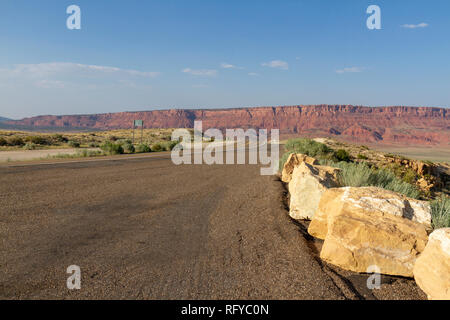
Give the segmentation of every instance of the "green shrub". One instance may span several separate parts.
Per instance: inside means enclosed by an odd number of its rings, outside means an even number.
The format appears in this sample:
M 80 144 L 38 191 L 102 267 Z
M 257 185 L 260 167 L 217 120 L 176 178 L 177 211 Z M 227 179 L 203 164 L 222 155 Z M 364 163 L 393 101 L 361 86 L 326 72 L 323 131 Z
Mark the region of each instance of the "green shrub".
M 68 138 L 67 138 L 60 134 L 54 134 L 53 133 L 52 138 L 55 142 L 62 143 L 68 142 Z
M 73 148 L 80 148 L 80 143 L 76 141 L 71 140 L 71 141 L 68 142 L 68 145 Z
M 41 145 L 45 145 L 50 144 L 44 137 L 38 136 L 30 136 L 25 139 L 25 140 L 33 144 Z
M 322 143 L 317 142 L 311 139 L 303 138 L 299 138 L 295 139 L 289 139 L 286 143 L 284 147 L 286 151 L 281 158 L 279 164 L 279 170 L 282 171 L 283 167 L 291 153 L 298 153 L 305 154 L 312 157 L 320 158 L 324 159 L 335 160 L 335 156 L 332 149 Z
M 132 140 L 128 139 L 118 139 L 120 140 L 116 140 L 115 143 L 121 146 L 124 150 L 124 152 L 129 153 L 133 153 L 135 152 L 135 148 L 132 142 Z
M 366 163 L 355 164 L 343 162 L 338 163 L 327 163 L 325 164 L 340 168 L 341 170 L 339 177 L 339 181 L 342 186 L 350 186 L 354 187 L 369 186 L 371 178 L 373 171 Z
M 87 150 L 85 149 L 80 152 L 79 152 L 75 155 L 82 157 L 93 157 L 103 155 L 102 151 L 94 150 Z
M 124 150 L 123 147 L 119 144 L 114 143 L 109 141 L 108 141 L 104 143 L 99 147 L 104 151 L 104 152 L 110 155 L 124 154 Z
M 384 165 L 384 168 L 388 170 L 398 177 L 401 178 L 404 176 L 404 172 L 405 170 L 403 166 L 397 163 L 390 163 L 386 165 Z
M 149 145 L 147 144 L 139 144 L 138 146 L 137 144 L 136 151 L 138 153 L 147 153 L 151 152 L 151 149 Z
M 321 164 L 329 165 L 340 168 L 339 181 L 342 186 L 360 187 L 373 186 L 400 193 L 412 198 L 418 198 L 421 192 L 413 185 L 399 179 L 391 172 L 385 169 L 380 169 L 376 170 L 372 168 L 366 163 L 349 163 L 345 162 L 333 163 L 330 161 L 321 161 Z
M 172 151 L 175 146 L 179 144 L 179 141 L 168 141 L 170 142 L 165 142 L 163 145 L 163 149 L 166 151 Z
M 135 148 L 133 144 L 131 143 L 125 143 L 121 145 L 123 146 L 122 147 L 126 153 L 133 153 L 135 152 Z
M 384 155 L 384 156 L 388 158 L 394 158 L 398 157 L 394 154 L 389 153 Z
M 368 157 L 362 154 L 358 154 L 357 157 L 359 159 L 363 160 L 367 160 L 368 158 Z
M 156 143 L 151 146 L 151 151 L 154 152 L 159 152 L 164 150 L 164 146 L 160 143 Z
M 31 142 L 26 143 L 23 147 L 24 149 L 29 150 L 35 150 L 37 147 L 37 145 Z
M 416 172 L 412 169 L 408 168 L 404 174 L 402 178 L 403 180 L 404 181 L 411 184 L 415 183 L 417 176 Z
M 101 156 L 104 155 L 102 151 L 94 150 L 87 150 L 85 149 L 78 152 L 74 154 L 62 154 L 50 155 L 46 157 L 49 159 L 65 159 L 91 157 Z
M 13 136 L 8 139 L 8 144 L 11 146 L 23 146 L 25 144 L 22 138 L 21 137 Z
M 396 192 L 397 192 L 411 198 L 418 199 L 420 195 L 420 191 L 413 185 L 403 181 L 395 177 L 395 179 L 394 179 L 386 185 L 384 186 L 382 185 L 379 187 L 389 190 Z
M 132 140 L 128 139 L 118 139 L 120 140 L 116 140 L 115 143 L 122 145 L 122 146 L 126 144 L 131 144 L 133 143 Z
M 0 146 L 4 146 L 8 145 L 8 143 L 6 139 L 2 137 L 0 137 Z
M 99 144 L 95 142 L 90 142 L 88 145 L 89 147 L 94 148 L 99 147 Z
M 350 162 L 350 157 L 349 153 L 345 150 L 344 149 L 340 149 L 336 151 L 334 155 L 338 161 Z
M 450 227 L 450 197 L 443 195 L 442 194 L 441 198 L 435 200 L 431 202 L 432 216 L 432 225 L 434 229 Z
M 297 139 L 289 139 L 285 145 L 285 150 L 288 152 L 305 154 L 312 157 L 322 157 L 326 155 L 330 154 L 334 151 L 324 144 L 315 141 L 311 139 L 303 138 L 299 138 Z

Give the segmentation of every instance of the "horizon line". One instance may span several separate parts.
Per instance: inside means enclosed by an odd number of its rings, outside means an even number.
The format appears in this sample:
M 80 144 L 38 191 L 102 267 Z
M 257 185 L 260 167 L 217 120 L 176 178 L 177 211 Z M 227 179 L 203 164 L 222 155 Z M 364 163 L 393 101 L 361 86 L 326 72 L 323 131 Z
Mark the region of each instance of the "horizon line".
M 102 115 L 124 113 L 133 113 L 167 111 L 212 111 L 235 110 L 249 109 L 272 108 L 284 108 L 307 107 L 347 107 L 370 108 L 414 108 L 443 109 L 449 109 L 450 106 L 422 106 L 400 105 L 382 105 L 376 106 L 344 104 L 297 104 L 295 105 L 287 105 L 269 106 L 265 105 L 257 106 L 231 107 L 221 107 L 217 108 L 211 107 L 201 108 L 195 107 L 187 107 L 181 108 L 171 107 L 159 109 L 131 111 L 123 110 L 125 111 L 89 113 L 77 114 L 76 113 L 70 114 L 44 114 L 32 116 L 27 116 L 20 119 L 13 119 L 6 117 L 7 121 L 20 121 L 25 119 L 52 116 L 56 117 L 73 116 L 81 116 Z M 2 118 L 1 114 L 0 118 Z

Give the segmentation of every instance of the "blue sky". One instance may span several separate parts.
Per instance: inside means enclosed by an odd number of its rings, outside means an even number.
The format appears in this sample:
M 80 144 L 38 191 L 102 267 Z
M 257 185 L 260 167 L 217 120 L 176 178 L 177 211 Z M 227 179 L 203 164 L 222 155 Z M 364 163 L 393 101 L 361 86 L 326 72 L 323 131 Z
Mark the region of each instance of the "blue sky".
M 231 0 L 148 1 L 64 0 L 1 0 L 0 5 L 0 116 L 16 118 L 45 114 L 78 114 L 180 108 L 209 108 L 309 104 L 403 105 L 450 106 L 450 18 L 450 2 L 446 0 L 421 1 L 417 0 L 375 1 L 353 0 L 340 1 L 310 0 L 283 1 Z M 73 3 L 81 7 L 81 30 L 69 30 L 66 26 L 66 8 Z M 373 3 L 381 8 L 382 30 L 368 30 L 366 8 Z

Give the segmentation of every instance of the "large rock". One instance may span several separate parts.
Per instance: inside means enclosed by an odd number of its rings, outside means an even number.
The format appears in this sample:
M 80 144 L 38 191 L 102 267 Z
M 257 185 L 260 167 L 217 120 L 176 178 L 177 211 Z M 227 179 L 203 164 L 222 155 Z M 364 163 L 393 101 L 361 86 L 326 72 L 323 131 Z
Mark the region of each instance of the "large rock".
M 338 187 L 338 180 L 337 176 L 339 169 L 323 166 L 314 166 L 304 162 L 303 162 L 293 170 L 291 182 L 289 182 L 290 204 L 290 216 L 295 219 L 311 219 L 316 211 L 322 194 L 329 188 Z
M 315 237 L 321 239 L 325 239 L 328 231 L 328 222 L 335 214 L 340 212 L 344 209 L 356 211 L 372 211 L 382 215 L 388 214 L 404 218 L 422 224 L 427 230 L 431 230 L 431 209 L 428 202 L 409 198 L 395 192 L 374 187 L 362 187 L 358 188 L 348 187 L 343 188 L 335 188 L 327 190 L 327 192 L 323 194 L 316 213 L 309 227 L 308 232 Z
M 308 232 L 315 237 L 325 240 L 320 255 L 323 260 L 349 270 L 357 272 L 367 272 L 368 267 L 372 265 L 378 266 L 381 273 L 386 274 L 412 277 L 414 264 L 417 257 L 424 249 L 428 239 L 427 232 L 431 222 L 431 208 L 426 202 L 408 198 L 394 192 L 374 187 L 355 188 L 351 187 L 328 189 L 322 196 L 318 209 L 309 227 Z
M 284 165 L 282 172 L 282 181 L 288 184 L 291 180 L 293 171 L 295 167 L 299 166 L 302 162 L 305 162 L 311 165 L 315 165 L 319 164 L 317 160 L 316 159 L 303 154 L 298 154 L 292 153 L 288 158 L 285 164 Z
M 443 228 L 435 231 L 429 236 L 429 240 L 423 252 L 416 261 L 414 268 L 414 278 L 421 289 L 427 294 L 429 299 L 438 300 L 450 300 L 450 228 Z

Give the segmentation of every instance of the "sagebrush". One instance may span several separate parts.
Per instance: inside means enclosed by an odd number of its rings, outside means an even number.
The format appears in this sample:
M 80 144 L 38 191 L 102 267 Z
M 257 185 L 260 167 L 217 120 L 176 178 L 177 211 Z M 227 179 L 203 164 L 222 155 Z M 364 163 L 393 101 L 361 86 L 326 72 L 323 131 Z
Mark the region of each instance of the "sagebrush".
M 123 148 L 120 144 L 109 141 L 108 141 L 104 143 L 99 147 L 107 154 L 112 155 L 122 154 L 124 153 L 124 149 Z
M 441 197 L 431 202 L 432 218 L 432 225 L 434 229 L 450 227 L 450 197 L 443 195 Z
M 330 148 L 324 144 L 307 138 L 298 138 L 296 139 L 289 139 L 286 143 L 284 147 L 286 151 L 281 158 L 279 163 L 280 171 L 281 171 L 289 156 L 294 153 L 298 153 L 307 155 L 311 157 L 329 159 L 333 158 L 334 154 L 334 150 Z
M 321 164 L 328 165 L 342 169 L 339 175 L 339 183 L 343 186 L 360 187 L 373 186 L 400 193 L 406 196 L 417 199 L 420 195 L 420 191 L 414 185 L 410 184 L 395 176 L 395 174 L 385 169 L 377 169 L 371 168 L 368 164 L 363 162 L 359 163 L 338 162 L 326 161 L 321 160 Z
M 285 148 L 287 152 L 295 153 L 299 153 L 307 155 L 311 157 L 319 157 L 327 155 L 333 152 L 333 150 L 324 144 L 318 142 L 311 139 L 303 138 L 299 138 L 297 139 L 291 139 L 286 142 Z

